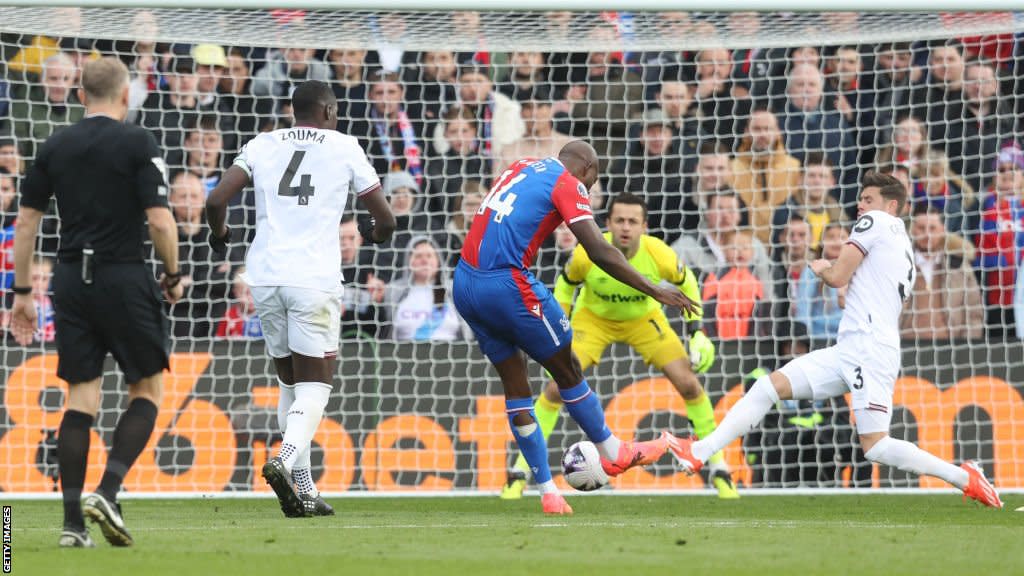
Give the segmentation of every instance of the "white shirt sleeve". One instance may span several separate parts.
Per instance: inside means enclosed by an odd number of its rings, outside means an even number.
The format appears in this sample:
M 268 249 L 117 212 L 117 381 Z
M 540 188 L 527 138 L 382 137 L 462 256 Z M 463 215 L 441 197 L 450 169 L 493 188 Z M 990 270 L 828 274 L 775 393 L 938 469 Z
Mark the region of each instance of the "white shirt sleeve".
M 863 215 L 858 219 L 851 232 L 848 242 L 858 248 L 866 256 L 874 247 L 882 242 L 882 235 L 887 223 L 885 222 L 875 214 L 868 213 Z
M 352 154 L 351 170 L 352 174 L 352 189 L 358 196 L 362 196 L 380 184 L 379 178 L 373 166 L 369 161 L 361 147 L 357 146 L 353 146 L 355 153 Z
M 256 146 L 254 144 L 256 139 L 253 139 L 244 145 L 234 160 L 233 165 L 237 166 L 244 170 L 250 178 L 252 178 L 253 170 L 253 156 L 255 155 L 253 150 Z

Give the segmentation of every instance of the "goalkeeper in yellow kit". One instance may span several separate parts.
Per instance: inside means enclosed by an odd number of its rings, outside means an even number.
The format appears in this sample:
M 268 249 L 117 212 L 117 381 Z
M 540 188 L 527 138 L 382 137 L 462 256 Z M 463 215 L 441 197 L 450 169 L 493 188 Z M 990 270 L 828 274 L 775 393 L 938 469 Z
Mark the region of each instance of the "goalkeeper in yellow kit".
M 606 347 L 615 342 L 627 343 L 640 353 L 645 362 L 661 370 L 684 399 L 696 437 L 703 438 L 716 428 L 712 406 L 695 373 L 705 373 L 714 362 L 715 347 L 700 328 L 702 313 L 685 316 L 690 337 L 688 353 L 679 337 L 671 328 L 659 303 L 648 296 L 616 280 L 592 263 L 582 246 L 578 246 L 556 283 L 555 298 L 571 318 L 573 333 L 572 350 L 579 360 L 583 370 L 598 363 Z M 647 206 L 641 197 L 623 192 L 613 199 L 608 208 L 606 239 L 622 252 L 632 265 L 654 283 L 666 281 L 677 285 L 684 294 L 695 302 L 700 302 L 700 291 L 694 273 L 679 261 L 675 252 L 662 241 L 646 234 Z M 545 438 L 549 437 L 559 418 L 561 400 L 555 383 L 551 381 L 533 408 Z M 709 477 L 721 499 L 739 498 L 721 452 L 709 459 Z M 520 453 L 501 494 L 502 499 L 520 499 L 528 479 L 528 465 Z M 581 290 L 573 305 L 577 287 Z

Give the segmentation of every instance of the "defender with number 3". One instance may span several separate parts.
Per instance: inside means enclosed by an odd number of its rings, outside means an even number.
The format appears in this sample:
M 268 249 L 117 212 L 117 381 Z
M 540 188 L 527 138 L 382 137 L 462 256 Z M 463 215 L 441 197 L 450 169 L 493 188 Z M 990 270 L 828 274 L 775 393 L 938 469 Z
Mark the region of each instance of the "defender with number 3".
M 904 185 L 893 176 L 867 172 L 858 204 L 858 221 L 835 263 L 822 259 L 811 262 L 811 270 L 829 286 L 847 290 L 837 344 L 799 357 L 772 374 L 759 378 L 741 401 L 732 408 L 715 432 L 703 440 L 672 440 L 670 448 L 682 469 L 691 473 L 698 471 L 710 456 L 752 428 L 780 399 L 821 400 L 851 392 L 851 404 L 861 445 L 868 460 L 920 475 L 936 476 L 963 490 L 965 496 L 991 507 L 1002 508 L 1002 502 L 976 462 L 965 462 L 959 467 L 940 459 L 909 442 L 889 437 L 894 386 L 900 370 L 899 315 L 914 283 L 915 273 L 911 244 L 900 216 L 907 200 Z
M 231 233 L 224 223 L 228 201 L 252 182 L 256 203 L 256 234 L 246 256 L 246 281 L 251 287 L 269 355 L 273 358 L 279 381 L 278 421 L 283 437 L 278 455 L 267 462 L 261 473 L 277 495 L 283 512 L 290 517 L 334 514 L 332 508 L 319 496 L 310 471 L 310 446 L 330 394 L 339 339 L 342 287 L 339 227 L 350 189 L 356 192 L 377 223 L 363 230 L 368 242 L 382 243 L 389 237 L 396 224 L 380 186 L 378 176 L 355 138 L 337 132 L 337 101 L 327 83 L 310 80 L 298 86 L 291 97 L 296 126 L 261 134 L 247 143 L 206 202 L 212 248 L 223 254 Z

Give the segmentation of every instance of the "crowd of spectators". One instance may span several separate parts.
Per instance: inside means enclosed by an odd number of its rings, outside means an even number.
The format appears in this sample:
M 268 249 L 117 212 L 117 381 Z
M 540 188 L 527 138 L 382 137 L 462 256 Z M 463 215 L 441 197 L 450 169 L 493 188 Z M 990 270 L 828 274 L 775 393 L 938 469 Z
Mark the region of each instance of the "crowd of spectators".
M 11 247 L 18 181 L 46 137 L 85 115 L 75 90 L 81 61 L 109 52 L 123 58 L 132 70 L 129 120 L 150 129 L 165 153 L 173 211 L 179 227 L 185 298 L 170 310 L 175 338 L 258 338 L 261 331 L 244 278 L 244 241 L 221 259 L 207 248 L 202 203 L 245 142 L 258 133 L 290 126 L 289 92 L 309 78 L 330 83 L 339 99 L 339 130 L 358 138 L 379 174 L 400 226 L 392 240 L 377 247 L 364 246 L 352 219 L 340 223 L 339 236 L 346 283 L 343 336 L 405 340 L 459 340 L 470 336 L 451 304 L 449 278 L 473 217 L 493 180 L 518 157 L 552 155 L 573 137 L 590 140 L 602 159 L 602 177 L 591 198 L 595 205 L 625 190 L 647 198 L 650 233 L 667 241 L 702 278 L 709 333 L 718 339 L 782 338 L 805 350 L 836 338 L 842 293 L 819 284 L 806 265 L 815 257 L 836 258 L 855 216 L 859 176 L 873 168 L 903 179 L 911 199 L 906 217 L 918 273 L 902 324 L 905 339 L 1024 338 L 1024 274 L 1017 274 L 1024 255 L 1024 153 L 1018 112 L 1024 111 L 1024 43 L 1011 36 L 985 42 L 943 41 L 758 49 L 640 52 L 494 52 L 406 51 L 401 46 L 398 16 L 377 23 L 391 40 L 366 51 L 113 41 L 2 35 L 4 70 L 0 107 L 0 287 L 6 292 L 12 281 Z M 537 274 L 551 284 L 574 247 L 572 234 L 563 227 L 540 250 Z M 253 234 L 255 204 L 250 192 L 230 208 L 230 223 Z M 714 25 L 671 12 L 661 24 L 672 35 Z M 586 29 L 587 40 L 617 50 L 617 29 L 611 22 Z M 40 287 L 40 340 L 52 339 L 52 307 Z M 46 256 L 33 266 L 33 286 L 53 268 Z M 741 12 L 728 24 L 753 26 L 762 15 Z M 457 26 L 479 27 L 479 15 L 459 13 Z M 550 25 L 571 27 L 571 14 L 550 15 Z M 54 235 L 44 232 L 43 253 L 52 257 Z M 141 15 L 138 27 L 156 25 Z

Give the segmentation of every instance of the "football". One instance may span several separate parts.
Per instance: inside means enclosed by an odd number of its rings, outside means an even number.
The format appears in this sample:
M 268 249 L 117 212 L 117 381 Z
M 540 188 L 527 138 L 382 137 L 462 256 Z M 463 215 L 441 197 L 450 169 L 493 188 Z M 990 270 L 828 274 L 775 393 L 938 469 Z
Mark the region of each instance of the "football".
M 567 483 L 575 489 L 581 491 L 593 491 L 606 485 L 610 479 L 602 467 L 599 453 L 594 443 L 587 441 L 582 441 L 574 444 L 567 449 L 562 458 L 563 473 Z

